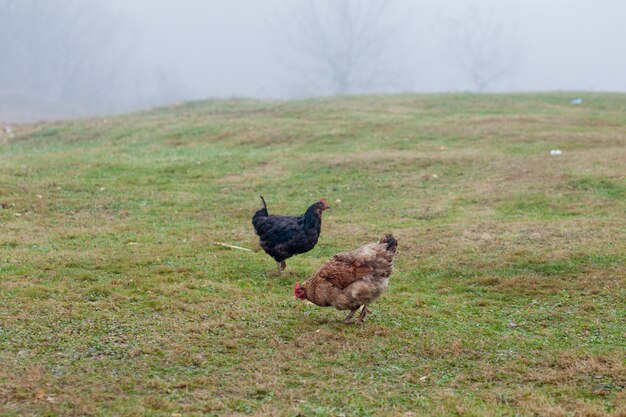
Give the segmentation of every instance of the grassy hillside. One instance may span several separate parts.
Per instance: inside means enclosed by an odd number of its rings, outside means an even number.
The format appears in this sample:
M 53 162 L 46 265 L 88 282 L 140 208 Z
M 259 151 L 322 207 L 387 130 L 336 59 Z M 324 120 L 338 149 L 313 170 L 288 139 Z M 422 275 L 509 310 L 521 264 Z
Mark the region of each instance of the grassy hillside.
M 523 95 L 449 95 L 342 98 L 293 102 L 211 101 L 119 117 L 17 127 L 0 138 L 0 415 L 6 416 L 41 415 L 128 415 L 173 416 L 199 415 L 360 416 L 364 415 L 563 416 L 626 416 L 626 321 L 626 95 L 583 94 L 584 104 L 571 105 L 572 94 Z M 340 325 L 345 313 L 301 302 L 293 297 L 293 282 L 303 280 L 335 252 L 353 249 L 391 230 L 399 240 L 397 268 L 388 291 L 373 307 L 364 326 Z M 313 251 L 289 260 L 287 272 L 281 279 L 267 274 L 276 268 L 271 258 L 214 245 L 215 240 L 251 248 L 257 243 L 249 220 L 260 204 L 262 194 L 273 213 L 299 214 L 322 196 L 333 206 L 325 214 L 320 242 Z M 562 149 L 563 155 L 550 156 L 550 149 Z

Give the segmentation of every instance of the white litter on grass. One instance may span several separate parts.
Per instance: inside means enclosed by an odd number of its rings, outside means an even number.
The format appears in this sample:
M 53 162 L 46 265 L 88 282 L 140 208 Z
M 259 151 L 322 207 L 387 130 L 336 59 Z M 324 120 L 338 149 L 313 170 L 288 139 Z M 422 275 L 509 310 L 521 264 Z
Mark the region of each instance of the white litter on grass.
M 249 252 L 255 252 L 249 249 L 234 245 L 232 245 L 216 241 L 215 244 L 226 247 L 234 249 L 236 249 Z
M 550 155 L 561 155 L 562 153 L 562 151 L 560 150 L 551 150 L 550 153 Z
M 583 99 L 579 98 L 575 98 L 577 99 L 573 99 L 571 102 L 572 105 L 578 105 L 583 103 Z

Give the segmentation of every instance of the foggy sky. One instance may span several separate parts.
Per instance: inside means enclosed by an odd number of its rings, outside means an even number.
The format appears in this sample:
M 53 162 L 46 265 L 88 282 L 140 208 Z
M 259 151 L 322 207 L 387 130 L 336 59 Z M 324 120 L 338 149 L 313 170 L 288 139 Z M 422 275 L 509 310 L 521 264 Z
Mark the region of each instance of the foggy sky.
M 0 121 L 10 118 L 28 119 L 121 112 L 181 101 L 217 97 L 292 98 L 304 95 L 293 86 L 299 82 L 299 75 L 289 64 L 290 59 L 298 61 L 297 51 L 290 50 L 288 33 L 281 32 L 299 2 L 292 0 L 92 0 L 89 4 L 97 4 L 116 21 L 112 28 L 117 32 L 106 51 L 114 55 L 119 91 L 107 106 L 82 104 L 70 113 L 46 114 L 46 110 L 12 116 L 5 110 L 11 106 L 0 106 Z M 500 24 L 509 44 L 522 51 L 511 72 L 486 88 L 486 92 L 576 90 L 626 92 L 626 3 L 622 0 L 473 0 L 422 1 L 398 0 L 387 18 L 389 25 L 401 25 L 402 29 L 387 49 L 394 52 L 384 66 L 401 70 L 401 80 L 387 88 L 376 88 L 362 92 L 443 92 L 476 90 L 467 74 L 454 65 L 447 39 L 446 25 L 453 21 L 462 21 L 472 7 L 488 20 Z M 11 57 L 4 56 L 3 65 L 11 65 Z M 10 90 L 20 90 L 19 81 Z M 4 80 L 0 79 L 0 101 Z M 317 95 L 315 91 L 307 91 L 307 95 Z
M 626 91 L 626 2 L 619 0 L 530 0 L 470 1 L 458 0 L 432 1 L 403 1 L 401 8 L 414 15 L 408 35 L 413 38 L 415 54 L 413 62 L 416 68 L 412 81 L 414 91 L 451 91 L 471 89 L 470 83 L 445 62 L 440 29 L 442 20 L 461 15 L 469 6 L 492 11 L 503 25 L 516 28 L 516 33 L 527 53 L 513 76 L 492 90 L 501 91 L 579 90 Z M 293 0 L 239 0 L 217 1 L 183 0 L 179 2 L 167 1 L 134 0 L 120 2 L 127 17 L 135 20 L 140 36 L 139 44 L 145 55 L 146 62 L 171 68 L 190 84 L 199 96 L 230 96 L 234 95 L 283 97 L 290 95 L 283 82 L 284 71 L 271 44 L 270 24 L 272 17 L 288 6 Z

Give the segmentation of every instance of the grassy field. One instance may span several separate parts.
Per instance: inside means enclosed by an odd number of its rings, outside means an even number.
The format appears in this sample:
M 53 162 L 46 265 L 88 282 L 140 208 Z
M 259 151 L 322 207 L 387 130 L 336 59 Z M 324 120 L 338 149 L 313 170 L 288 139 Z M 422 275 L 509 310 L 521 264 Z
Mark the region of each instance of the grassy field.
M 292 102 L 208 101 L 125 116 L 14 127 L 14 136 L 0 135 L 0 415 L 196 416 L 241 415 L 312 416 L 626 416 L 626 94 L 565 94 L 396 96 L 326 99 Z M 396 270 L 387 293 L 376 302 L 364 326 L 340 325 L 345 313 L 301 302 L 293 297 L 293 282 L 303 280 L 333 254 L 373 241 L 386 232 L 393 232 L 399 242 Z M 296 215 L 323 196 L 333 206 L 324 216 L 320 242 L 313 251 L 288 260 L 287 272 L 280 278 L 268 274 L 276 265 L 265 253 L 249 253 L 214 245 L 218 241 L 251 248 L 257 243 L 249 219 L 260 206 L 259 194 L 266 198 L 270 212 Z M 584 97 L 581 106 L 569 104 L 577 96 Z M 550 149 L 562 149 L 563 155 L 551 156 Z

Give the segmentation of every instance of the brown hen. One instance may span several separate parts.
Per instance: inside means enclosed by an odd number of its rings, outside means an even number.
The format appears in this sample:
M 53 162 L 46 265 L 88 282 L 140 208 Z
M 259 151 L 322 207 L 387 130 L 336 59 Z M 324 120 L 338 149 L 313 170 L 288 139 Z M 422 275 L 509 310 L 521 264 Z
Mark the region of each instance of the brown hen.
M 392 274 L 394 258 L 396 253 L 397 240 L 389 233 L 377 242 L 366 245 L 356 250 L 337 254 L 318 269 L 315 274 L 301 285 L 296 283 L 294 293 L 296 297 L 302 300 L 307 300 L 319 306 L 333 306 L 339 310 L 351 310 L 343 322 L 348 324 L 356 311 L 363 306 L 357 322 L 363 322 L 368 312 L 368 305 L 376 299 L 384 292 L 388 285 L 389 278 Z

